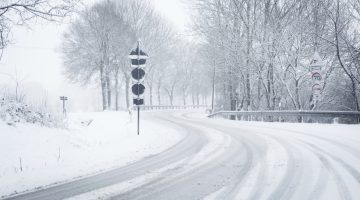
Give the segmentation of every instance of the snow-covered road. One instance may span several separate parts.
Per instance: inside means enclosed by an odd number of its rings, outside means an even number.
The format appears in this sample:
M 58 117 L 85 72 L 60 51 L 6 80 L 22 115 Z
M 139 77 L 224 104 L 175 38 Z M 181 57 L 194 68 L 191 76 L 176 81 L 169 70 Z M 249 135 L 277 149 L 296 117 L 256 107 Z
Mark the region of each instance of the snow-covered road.
M 192 111 L 159 111 L 157 112 L 146 112 L 143 116 L 148 120 L 152 120 L 165 125 L 174 127 L 184 135 L 183 139 L 175 145 L 162 152 L 126 166 L 82 179 L 19 196 L 12 199 L 108 199 L 263 199 L 360 199 L 360 125 L 336 125 L 247 122 L 232 121 L 206 118 L 204 114 Z

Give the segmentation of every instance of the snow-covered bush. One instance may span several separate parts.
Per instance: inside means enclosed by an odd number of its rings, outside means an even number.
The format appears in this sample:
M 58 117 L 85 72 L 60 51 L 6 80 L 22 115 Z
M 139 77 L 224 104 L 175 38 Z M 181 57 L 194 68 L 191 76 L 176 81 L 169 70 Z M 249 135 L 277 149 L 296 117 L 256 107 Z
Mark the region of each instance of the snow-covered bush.
M 35 111 L 28 106 L 27 104 L 10 100 L 0 99 L 0 120 L 4 121 L 9 125 L 14 125 L 17 123 L 24 122 L 37 124 L 42 126 L 53 127 L 57 127 L 62 126 L 61 120 L 58 118 L 49 114 L 50 113 L 44 113 Z

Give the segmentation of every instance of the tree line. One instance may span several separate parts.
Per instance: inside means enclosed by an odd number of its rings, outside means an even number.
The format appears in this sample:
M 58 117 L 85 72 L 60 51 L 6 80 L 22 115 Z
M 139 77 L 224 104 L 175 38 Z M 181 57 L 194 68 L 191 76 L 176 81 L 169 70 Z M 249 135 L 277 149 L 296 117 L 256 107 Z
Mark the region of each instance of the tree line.
M 345 110 L 359 110 L 360 84 L 360 32 L 359 28 L 360 16 L 360 0 L 289 0 L 285 1 L 277 0 L 193 0 L 188 2 L 193 12 L 193 30 L 201 41 L 203 52 L 202 57 L 209 67 L 209 75 L 213 69 L 216 88 L 216 103 L 219 108 L 226 109 L 251 110 L 312 110 L 316 109 Z M 325 62 L 321 100 L 315 104 L 312 101 L 310 62 L 316 51 Z M 236 100 L 236 106 L 231 105 L 232 100 Z
M 197 46 L 183 39 L 171 23 L 166 20 L 154 7 L 151 1 L 138 0 L 130 1 L 124 0 L 114 1 L 109 0 L 96 3 L 80 12 L 78 17 L 71 25 L 64 35 L 62 49 L 65 71 L 69 80 L 87 85 L 92 84 L 99 84 L 101 88 L 102 110 L 111 109 L 119 110 L 121 102 L 120 98 L 123 93 L 126 107 L 130 107 L 132 103 L 132 96 L 130 89 L 132 83 L 130 61 L 128 57 L 130 51 L 136 47 L 136 40 L 141 39 L 142 48 L 150 57 L 147 62 L 145 70 L 146 76 L 144 83 L 146 87 L 146 94 L 145 101 L 147 105 L 178 104 L 188 104 L 188 98 L 195 104 L 201 104 L 202 99 L 206 99 L 207 94 L 203 88 L 205 83 L 200 77 L 202 63 L 198 57 L 194 56 L 198 50 Z M 181 103 L 176 99 L 182 99 Z

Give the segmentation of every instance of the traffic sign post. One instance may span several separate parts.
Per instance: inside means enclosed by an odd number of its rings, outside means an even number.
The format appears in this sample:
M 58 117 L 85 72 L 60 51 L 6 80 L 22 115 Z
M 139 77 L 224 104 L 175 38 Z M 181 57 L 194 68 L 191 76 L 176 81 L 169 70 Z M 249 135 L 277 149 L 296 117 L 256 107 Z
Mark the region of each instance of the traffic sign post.
M 64 96 L 60 96 L 60 99 L 63 103 L 63 115 L 66 116 L 66 114 L 65 101 L 69 100 L 68 99 L 68 97 Z
M 321 100 L 321 96 L 323 87 L 322 68 L 325 64 L 325 62 L 323 61 L 318 53 L 319 52 L 315 52 L 312 60 L 310 64 L 310 68 L 312 83 L 312 96 L 311 109 L 315 109 L 317 102 L 319 102 Z
M 143 68 L 144 68 L 146 63 L 146 59 L 149 58 L 147 54 L 141 50 L 140 45 L 140 41 L 138 41 L 137 44 L 137 48 L 131 51 L 129 57 L 131 60 L 131 67 L 134 69 L 131 71 L 131 75 L 134 80 L 134 83 L 131 88 L 132 92 L 134 95 L 133 104 L 136 105 L 137 109 L 138 116 L 137 125 L 137 133 L 139 136 L 140 132 L 140 106 L 144 104 L 144 99 L 140 97 L 143 95 L 145 91 L 145 87 L 142 83 L 146 73 L 145 72 Z

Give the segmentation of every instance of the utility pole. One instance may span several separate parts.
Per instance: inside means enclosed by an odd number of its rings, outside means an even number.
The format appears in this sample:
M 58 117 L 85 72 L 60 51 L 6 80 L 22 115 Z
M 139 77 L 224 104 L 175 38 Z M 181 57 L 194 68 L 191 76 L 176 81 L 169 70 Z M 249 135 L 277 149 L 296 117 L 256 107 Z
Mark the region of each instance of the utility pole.
M 62 101 L 63 105 L 63 115 L 66 116 L 66 112 L 65 101 L 69 100 L 68 99 L 68 97 L 64 96 L 60 96 L 60 100 Z

